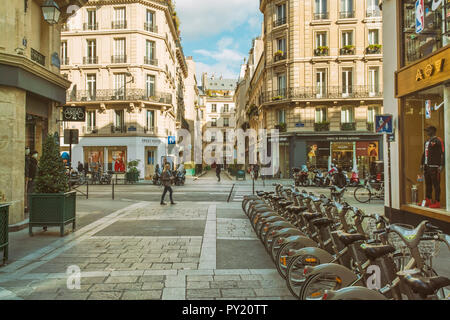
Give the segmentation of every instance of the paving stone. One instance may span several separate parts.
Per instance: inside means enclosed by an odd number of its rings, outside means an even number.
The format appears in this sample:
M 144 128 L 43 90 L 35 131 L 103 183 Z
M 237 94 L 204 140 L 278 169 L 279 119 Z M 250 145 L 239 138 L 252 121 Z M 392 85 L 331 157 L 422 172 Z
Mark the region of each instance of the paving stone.
M 109 291 L 107 292 L 92 292 L 88 298 L 88 300 L 119 300 L 122 295 L 122 291 Z
M 255 275 L 249 274 L 251 275 L 244 274 L 246 275 L 240 275 L 241 279 L 244 280 L 262 280 L 264 279 L 262 275 Z
M 117 290 L 141 290 L 142 284 L 143 283 L 119 283 L 121 284 L 117 284 L 114 289 Z
M 218 289 L 187 289 L 187 298 L 204 298 L 208 299 L 217 297 L 221 297 L 220 290 Z
M 194 282 L 190 281 L 192 282 L 187 282 L 187 289 L 206 289 L 210 288 L 210 282 L 200 282 L 196 281 Z
M 149 291 L 125 291 L 121 299 L 124 300 L 157 300 L 161 299 L 162 294 L 162 290 L 153 290 Z
M 90 287 L 89 291 L 114 291 L 114 287 L 117 285 L 112 283 L 105 284 L 107 283 L 101 283 L 99 284 L 95 284 Z
M 233 280 L 229 280 L 231 281 L 218 281 L 210 282 L 210 287 L 213 288 L 238 288 L 238 282 Z
M 214 281 L 237 281 L 241 280 L 240 276 L 238 275 L 215 275 L 214 277 Z
M 186 300 L 186 292 L 184 288 L 166 288 L 163 290 L 162 299 L 165 300 Z
M 273 280 L 260 280 L 260 281 L 262 288 L 285 288 L 286 286 L 286 282 L 280 278 L 281 279 Z
M 163 289 L 164 287 L 164 283 L 162 282 L 144 282 L 142 285 L 141 289 L 144 290 L 152 290 Z
M 86 300 L 90 294 L 89 292 L 66 292 L 58 294 L 55 298 L 55 300 Z
M 181 269 L 179 270 L 186 269 L 196 269 L 198 268 L 198 264 L 196 263 L 173 263 L 172 268 L 175 269 Z
M 139 278 L 139 282 L 160 282 L 164 281 L 165 276 L 161 275 L 144 275 Z
M 81 280 L 81 284 L 94 284 L 103 283 L 106 279 L 106 277 L 83 277 L 83 275 L 82 274 Z
M 251 289 L 222 289 L 221 292 L 223 297 L 230 297 L 230 298 L 234 297 L 238 298 L 245 297 L 254 297 L 255 295 L 254 291 Z
M 188 282 L 193 281 L 205 282 L 208 281 L 213 281 L 213 276 L 205 275 L 189 275 L 188 274 L 187 279 Z
M 170 263 L 153 263 L 150 269 L 157 270 L 165 270 L 172 269 L 172 264 Z
M 82 269 L 87 271 L 104 270 L 107 266 L 108 268 L 108 264 L 98 263 L 91 263 Z
M 264 286 L 262 286 L 260 281 L 256 280 L 242 280 L 238 282 L 238 288 L 249 288 L 253 289 L 260 288 L 264 288 Z
M 138 278 L 137 276 L 120 276 L 116 277 L 109 277 L 106 281 L 105 283 L 133 283 L 137 282 Z
M 32 293 L 26 297 L 26 300 L 55 300 L 55 299 L 57 295 L 56 293 Z
M 262 288 L 260 289 L 254 289 L 256 294 L 258 297 L 271 296 L 289 296 L 291 295 L 288 289 L 286 288 Z

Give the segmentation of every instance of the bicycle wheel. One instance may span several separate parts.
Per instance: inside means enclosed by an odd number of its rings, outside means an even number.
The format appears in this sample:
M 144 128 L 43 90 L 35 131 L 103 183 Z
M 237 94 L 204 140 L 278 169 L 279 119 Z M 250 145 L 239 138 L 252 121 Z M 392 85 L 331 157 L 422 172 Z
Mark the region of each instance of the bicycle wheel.
M 287 269 L 290 261 L 292 258 L 288 256 L 288 254 L 289 250 L 294 249 L 299 249 L 304 247 L 300 243 L 296 242 L 291 242 L 283 245 L 277 253 L 277 256 L 275 262 L 277 270 L 282 278 L 286 280 L 287 273 Z
M 366 203 L 370 201 L 372 196 L 370 190 L 364 186 L 359 186 L 355 189 L 354 194 L 354 196 L 357 201 L 361 203 Z
M 314 275 L 307 278 L 301 290 L 300 295 L 300 300 L 321 300 L 326 290 L 337 290 L 341 289 L 341 282 L 342 282 L 339 278 L 334 275 L 329 273 L 323 274 L 319 273 Z
M 304 262 L 305 261 L 304 256 L 293 256 L 288 262 L 286 273 L 286 283 L 288 288 L 292 295 L 298 299 L 300 299 L 301 290 L 306 280 L 304 273 L 304 269 L 306 265 Z M 317 265 L 317 263 L 311 263 L 310 265 Z

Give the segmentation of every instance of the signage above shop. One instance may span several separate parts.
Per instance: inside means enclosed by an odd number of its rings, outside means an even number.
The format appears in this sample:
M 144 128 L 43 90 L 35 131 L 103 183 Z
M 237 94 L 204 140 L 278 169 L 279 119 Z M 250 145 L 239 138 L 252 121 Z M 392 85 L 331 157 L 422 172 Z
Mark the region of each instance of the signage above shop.
M 327 139 L 325 140 L 332 141 L 348 141 L 361 140 L 361 137 L 357 136 L 330 136 L 325 138 Z
M 63 109 L 63 121 L 72 122 L 85 122 L 86 120 L 86 112 L 84 107 L 64 106 Z
M 434 62 L 434 64 L 430 63 L 426 65 L 424 69 L 418 68 L 416 74 L 416 81 L 420 81 L 425 79 L 425 77 L 430 78 L 428 77 L 432 77 L 435 73 L 442 72 L 445 60 L 446 59 L 439 59 Z

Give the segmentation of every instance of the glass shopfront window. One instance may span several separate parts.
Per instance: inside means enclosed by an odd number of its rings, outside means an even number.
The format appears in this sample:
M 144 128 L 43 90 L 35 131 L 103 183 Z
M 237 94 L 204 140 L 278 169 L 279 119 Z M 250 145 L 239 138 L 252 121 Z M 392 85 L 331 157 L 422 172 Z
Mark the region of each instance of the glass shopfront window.
M 404 49 L 403 66 L 408 65 L 418 60 L 428 56 L 434 52 L 447 45 L 449 41 L 450 31 L 450 2 L 446 0 L 439 1 L 433 0 L 402 0 L 403 22 L 403 40 Z
M 422 201 L 428 198 L 432 202 L 439 202 L 438 206 L 431 206 L 429 201 L 425 206 L 437 209 L 446 207 L 446 202 L 447 194 L 446 189 L 445 162 L 445 137 L 447 128 L 444 118 L 447 106 L 444 103 L 444 94 L 445 86 L 441 85 L 433 88 L 421 91 L 405 97 L 402 102 L 403 128 L 403 150 L 402 154 L 404 161 L 402 176 L 404 188 L 403 189 L 403 202 L 410 205 L 423 205 Z M 425 129 L 430 127 L 435 127 L 436 131 L 430 138 Z M 421 170 L 421 164 L 424 164 L 424 171 Z
M 127 147 L 108 147 L 108 169 L 116 173 L 122 173 L 126 172 L 127 160 Z

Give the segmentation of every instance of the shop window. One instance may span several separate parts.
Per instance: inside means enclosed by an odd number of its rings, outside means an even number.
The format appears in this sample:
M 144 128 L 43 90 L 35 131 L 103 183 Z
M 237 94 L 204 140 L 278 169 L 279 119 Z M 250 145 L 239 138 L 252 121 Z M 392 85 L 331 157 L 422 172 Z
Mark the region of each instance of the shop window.
M 98 171 L 100 167 L 102 171 L 104 167 L 104 147 L 84 147 L 83 149 L 85 166 L 86 165 L 87 165 L 88 171 L 92 173 Z
M 444 106 L 444 86 L 438 86 L 434 88 L 418 92 L 412 95 L 403 98 L 402 105 L 403 140 L 401 144 L 403 150 L 402 154 L 403 156 L 402 177 L 404 186 L 402 200 L 404 204 L 409 204 L 416 205 L 426 198 L 440 202 L 440 207 L 444 209 L 448 200 L 446 192 L 446 184 L 445 167 L 442 168 L 442 172 L 439 173 L 440 166 L 444 164 L 443 156 L 445 151 L 442 147 L 445 143 L 446 124 L 444 118 L 447 106 Z M 432 139 L 426 134 L 425 128 L 432 127 L 436 128 L 436 133 Z M 424 172 L 421 171 L 421 167 L 422 161 L 425 165 Z M 427 185 L 432 192 L 427 194 Z M 436 189 L 440 191 L 440 196 L 436 194 Z
M 447 44 L 449 40 L 450 12 L 450 1 L 424 1 L 424 8 L 416 8 L 416 0 L 405 0 L 402 5 L 403 15 L 403 25 L 401 29 L 403 34 L 404 56 L 402 66 L 408 65 L 431 54 Z M 425 23 L 421 23 L 416 26 L 416 21 L 422 21 Z M 417 19 L 419 12 L 422 15 Z

